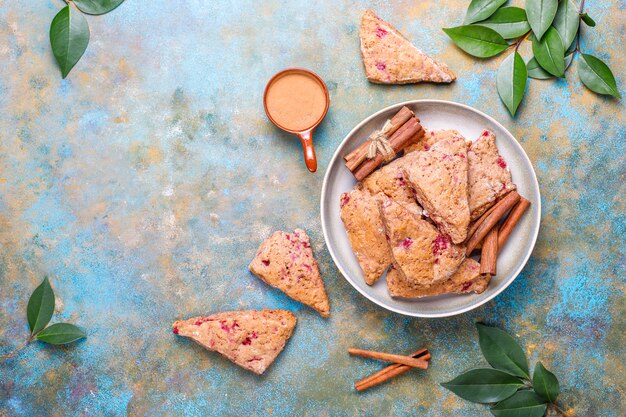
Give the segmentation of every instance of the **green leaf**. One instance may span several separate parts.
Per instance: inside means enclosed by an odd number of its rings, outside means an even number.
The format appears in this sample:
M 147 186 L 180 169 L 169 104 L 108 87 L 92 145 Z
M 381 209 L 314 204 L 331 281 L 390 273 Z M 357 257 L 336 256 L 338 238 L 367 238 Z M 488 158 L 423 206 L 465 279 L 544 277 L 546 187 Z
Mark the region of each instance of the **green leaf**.
M 550 372 L 543 366 L 541 362 L 537 362 L 533 375 L 533 387 L 536 392 L 549 402 L 555 402 L 560 392 L 559 383 L 555 375 Z
M 524 95 L 527 81 L 527 71 L 525 63 L 517 51 L 505 59 L 498 70 L 496 81 L 497 89 L 501 99 L 509 111 L 513 117 Z M 480 334 L 480 326 L 479 331 Z
M 73 0 L 74 3 L 82 12 L 93 15 L 99 15 L 107 13 L 118 7 L 124 0 Z
M 472 0 L 468 8 L 464 22 L 465 24 L 469 24 L 486 19 L 494 13 L 498 8 L 504 4 L 508 0 Z
M 55 301 L 54 294 L 47 277 L 46 277 L 40 285 L 35 289 L 30 298 L 27 307 L 27 317 L 32 336 L 36 334 L 44 328 L 49 322 L 54 311 Z
M 552 25 L 555 27 L 562 39 L 564 48 L 568 48 L 572 43 L 578 31 L 580 19 L 579 14 L 579 6 L 572 0 L 561 0 L 555 17 Z
M 567 70 L 573 61 L 574 56 L 574 52 L 572 50 L 571 52 L 567 52 L 564 59 L 565 63 L 565 70 Z
M 543 69 L 539 64 L 533 56 L 526 64 L 528 72 L 528 77 L 535 79 L 550 79 L 555 77 Z M 573 61 L 574 55 L 573 50 L 566 53 L 564 60 L 564 65 L 566 71 L 570 66 Z
M 517 376 L 525 378 L 529 378 L 527 359 L 520 345 L 507 333 L 499 329 L 485 325 L 481 323 L 476 323 L 479 334 L 479 342 L 482 353 L 491 366 Z
M 67 344 L 86 337 L 87 336 L 85 332 L 77 326 L 67 323 L 58 323 L 52 325 L 45 329 L 36 336 L 37 339 L 46 343 L 56 345 Z
M 491 412 L 498 417 L 541 417 L 545 414 L 547 407 L 545 400 L 544 400 L 532 390 L 524 390 L 516 393 L 516 394 L 505 400 L 500 402 L 491 408 Z
M 523 35 L 530 30 L 530 26 L 528 23 L 526 13 L 524 9 L 516 7 L 505 7 L 498 10 L 488 19 L 475 24 L 493 29 L 505 39 L 512 39 Z
M 537 61 L 546 71 L 555 76 L 560 77 L 564 76 L 565 64 L 564 58 L 565 50 L 560 35 L 554 27 L 550 27 L 541 41 L 533 40 L 532 45 L 534 56 Z
M 618 98 L 622 98 L 617 88 L 616 81 L 611 71 L 607 65 L 599 59 L 591 55 L 585 54 L 581 54 L 583 60 L 580 61 L 578 71 L 582 82 L 591 90 L 599 94 L 610 95 Z
M 581 15 L 580 13 L 580 20 L 581 18 L 583 22 L 590 27 L 594 27 L 596 26 L 596 22 L 586 13 L 582 13 Z
M 526 7 L 526 11 L 529 23 L 536 37 L 540 40 L 551 25 L 555 17 L 558 7 L 558 0 L 526 0 L 525 5 Z
M 443 28 L 443 31 L 453 40 L 456 45 L 469 54 L 481 58 L 492 57 L 506 50 L 508 46 L 507 42 L 494 30 L 486 27 L 474 25 L 463 26 L 450 28 Z
M 528 77 L 535 79 L 541 79 L 541 80 L 554 78 L 554 76 L 543 69 L 539 64 L 533 56 L 526 64 L 528 73 Z
M 440 384 L 445 388 L 451 391 L 460 397 L 469 401 L 480 403 L 491 403 L 503 400 L 511 396 L 520 388 L 524 386 L 523 382 L 519 379 L 505 372 L 488 368 L 482 368 L 468 371 L 458 376 L 449 382 Z
M 89 30 L 87 22 L 83 15 L 68 5 L 59 11 L 52 21 L 50 29 L 50 40 L 53 53 L 60 67 L 62 74 L 64 79 L 81 57 L 86 49 L 89 42 Z

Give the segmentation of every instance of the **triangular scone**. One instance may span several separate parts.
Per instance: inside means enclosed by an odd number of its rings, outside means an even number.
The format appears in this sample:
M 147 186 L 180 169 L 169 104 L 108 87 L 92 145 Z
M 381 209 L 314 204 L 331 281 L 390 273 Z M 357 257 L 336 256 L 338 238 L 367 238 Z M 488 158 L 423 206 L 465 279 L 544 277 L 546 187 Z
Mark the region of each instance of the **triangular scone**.
M 405 162 L 404 158 L 399 158 L 375 171 L 362 180 L 362 186 L 368 190 L 373 195 L 382 193 L 396 202 L 402 204 L 416 215 L 421 216 L 422 209 L 417 203 L 412 189 L 404 177 L 403 166 Z
M 465 257 L 465 251 L 463 247 L 452 244 L 448 237 L 438 232 L 432 224 L 418 216 L 416 216 L 404 206 L 388 198 L 384 198 L 380 204 L 381 213 L 392 254 L 395 268 L 406 277 L 407 281 L 423 286 L 431 285 L 448 279 L 458 268 Z
M 308 235 L 302 229 L 296 229 L 292 234 L 280 231 L 275 232 L 261 244 L 254 259 L 249 266 L 250 271 L 270 285 L 281 290 L 294 299 L 312 307 L 324 317 L 328 317 L 330 313 L 329 304 L 323 281 L 320 275 L 318 265 L 313 255 Z
M 469 149 L 468 154 L 469 169 L 468 173 L 469 191 L 469 201 L 470 217 L 472 221 L 478 218 L 494 204 L 499 199 L 511 191 L 516 189 L 516 185 L 512 181 L 511 174 L 506 162 L 499 152 L 495 142 L 496 137 L 494 133 L 488 130 L 484 130 L 476 141 L 472 143 Z
M 408 146 L 404 150 L 404 155 L 412 152 L 424 150 L 428 150 L 436 143 L 440 141 L 445 140 L 451 139 L 457 136 L 463 137 L 457 130 L 451 129 L 441 129 L 435 130 L 425 129 L 424 135 L 422 139 L 416 143 Z
M 424 82 L 449 83 L 455 80 L 455 74 L 443 63 L 436 61 L 418 49 L 392 26 L 375 15 L 370 9 L 363 14 L 360 31 L 361 50 L 367 78 L 370 82 L 386 84 L 402 84 Z
M 408 163 L 404 165 L 405 176 L 415 191 L 416 198 L 427 214 L 437 225 L 441 231 L 450 236 L 453 242 L 457 244 L 466 240 L 470 217 L 468 201 L 468 170 L 467 153 L 468 145 L 463 137 L 456 136 L 450 139 L 437 142 L 427 151 L 412 152 L 402 158 L 408 158 Z
M 210 316 L 201 316 L 174 322 L 173 327 L 174 333 L 178 335 L 188 337 L 205 348 L 220 353 L 235 364 L 259 374 L 263 373 L 283 349 L 287 341 L 291 336 L 296 323 L 296 318 L 291 312 L 284 310 L 248 310 L 244 311 L 221 312 Z
M 359 187 L 348 193 L 343 193 L 340 198 L 341 215 L 350 243 L 363 272 L 365 281 L 369 285 L 374 284 L 392 263 L 390 251 L 385 236 L 384 227 L 379 213 L 378 202 L 382 195 L 373 196 L 366 190 Z
M 449 294 L 480 293 L 484 292 L 488 285 L 491 277 L 487 274 L 482 276 L 479 272 L 479 263 L 470 258 L 466 258 L 461 264 L 457 271 L 447 280 L 428 286 L 423 286 L 417 285 L 407 280 L 405 276 L 394 267 L 388 271 L 386 280 L 389 293 L 392 297 L 398 297 L 411 298 Z

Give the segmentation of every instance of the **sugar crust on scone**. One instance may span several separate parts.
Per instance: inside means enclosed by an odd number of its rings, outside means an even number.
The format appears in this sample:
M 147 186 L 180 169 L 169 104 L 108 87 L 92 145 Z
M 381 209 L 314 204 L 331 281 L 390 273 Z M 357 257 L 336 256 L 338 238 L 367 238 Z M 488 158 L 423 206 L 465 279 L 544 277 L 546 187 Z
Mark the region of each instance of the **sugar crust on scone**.
M 354 253 L 363 272 L 365 281 L 368 285 L 373 285 L 387 269 L 391 264 L 391 254 L 384 233 L 384 228 L 378 207 L 378 201 L 384 194 L 372 195 L 364 188 L 358 187 L 352 191 L 342 194 L 340 198 L 341 217 Z
M 442 232 L 450 236 L 454 243 L 459 244 L 466 239 L 470 218 L 468 196 L 468 165 L 467 158 L 468 142 L 462 137 L 456 136 L 450 139 L 439 141 L 427 150 L 412 152 L 402 158 L 407 158 L 407 162 L 404 166 L 405 177 L 414 189 L 416 198 L 427 214 Z
M 250 271 L 268 284 L 285 292 L 288 296 L 313 308 L 324 317 L 328 317 L 330 313 L 329 303 L 323 280 L 320 274 L 318 265 L 311 248 L 309 237 L 305 231 L 300 229 L 295 229 L 293 233 L 279 231 L 275 232 L 260 245 L 255 257 L 249 266 Z
M 421 286 L 409 281 L 394 267 L 390 268 L 387 274 L 386 280 L 389 293 L 392 297 L 413 298 L 439 295 L 446 294 L 461 294 L 474 293 L 479 294 L 485 291 L 488 286 L 491 277 L 488 275 L 481 275 L 479 272 L 479 263 L 470 258 L 466 258 L 461 264 L 458 270 L 447 280 L 428 286 Z
M 471 145 L 468 152 L 468 184 L 470 217 L 472 221 L 477 219 L 500 199 L 510 192 L 516 189 L 516 185 L 513 183 L 511 173 L 508 164 L 498 151 L 495 134 L 489 130 L 484 130 L 480 135 Z
M 367 77 L 370 82 L 386 84 L 400 84 L 424 82 L 449 83 L 456 79 L 455 75 L 446 64 L 435 60 L 417 48 L 390 24 L 376 16 L 373 11 L 367 10 L 362 17 L 360 32 L 361 51 Z
M 292 335 L 296 322 L 296 317 L 288 310 L 244 310 L 217 313 L 212 315 L 195 317 L 185 320 L 173 322 L 173 330 L 175 334 L 189 338 L 209 350 L 216 351 L 234 363 L 257 374 L 262 374 L 282 351 L 287 341 Z

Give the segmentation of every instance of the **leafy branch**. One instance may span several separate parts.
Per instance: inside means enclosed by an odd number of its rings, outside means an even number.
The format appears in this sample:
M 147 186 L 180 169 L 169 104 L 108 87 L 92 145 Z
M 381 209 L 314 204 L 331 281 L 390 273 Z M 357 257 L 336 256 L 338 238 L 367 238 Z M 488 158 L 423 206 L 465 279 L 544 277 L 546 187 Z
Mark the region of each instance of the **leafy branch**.
M 502 7 L 507 0 L 472 0 L 467 10 L 463 26 L 442 29 L 456 45 L 470 55 L 480 58 L 489 58 L 500 54 L 514 47 L 512 53 L 503 60 L 497 73 L 496 84 L 499 96 L 513 117 L 525 93 L 528 77 L 536 79 L 547 79 L 564 76 L 578 52 L 581 57 L 578 68 L 579 77 L 584 85 L 595 93 L 621 98 L 614 76 L 608 66 L 601 60 L 591 55 L 583 53 L 580 48 L 580 40 L 582 29 L 581 21 L 590 27 L 595 27 L 595 22 L 584 10 L 584 0 L 579 5 L 573 0 L 526 0 L 526 9 L 515 7 Z M 527 40 L 532 41 L 533 56 L 525 61 L 518 52 L 521 43 Z
M 65 78 L 80 59 L 84 53 L 88 45 L 90 38 L 90 33 L 88 23 L 83 14 L 96 15 L 101 15 L 109 12 L 119 6 L 125 0 L 64 0 L 66 6 L 60 10 L 51 22 L 50 31 L 50 41 L 53 53 L 62 73 L 62 77 Z
M 470 370 L 441 385 L 462 398 L 472 402 L 494 404 L 490 410 L 497 417 L 543 417 L 549 408 L 563 416 L 567 413 L 561 409 L 556 402 L 560 391 L 559 383 L 555 375 L 548 371 L 541 362 L 537 362 L 531 379 L 527 359 L 521 346 L 508 334 L 502 330 L 477 323 L 480 348 L 486 360 L 493 368 L 483 368 Z
M 27 340 L 16 348 L 10 353 L 0 356 L 0 360 L 6 360 L 13 357 L 20 351 L 31 343 L 35 339 L 49 344 L 58 345 L 67 344 L 86 337 L 86 333 L 77 326 L 67 323 L 57 323 L 47 327 L 48 324 L 53 314 L 55 305 L 55 298 L 54 293 L 50 285 L 48 278 L 45 278 L 41 284 L 35 289 L 30 298 L 27 307 L 27 318 L 31 332 Z

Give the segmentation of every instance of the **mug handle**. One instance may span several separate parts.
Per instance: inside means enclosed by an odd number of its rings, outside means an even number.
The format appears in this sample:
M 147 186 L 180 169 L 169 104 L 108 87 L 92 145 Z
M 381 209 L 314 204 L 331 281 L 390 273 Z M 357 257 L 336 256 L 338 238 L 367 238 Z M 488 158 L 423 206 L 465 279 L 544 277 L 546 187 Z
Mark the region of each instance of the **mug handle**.
M 312 138 L 312 129 L 304 132 L 297 133 L 300 139 L 303 147 L 304 157 L 305 162 L 307 167 L 310 172 L 315 172 L 317 168 L 317 162 L 314 148 Z

